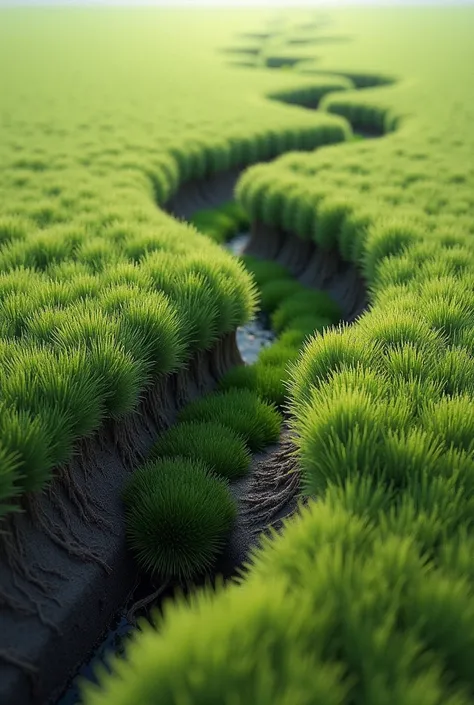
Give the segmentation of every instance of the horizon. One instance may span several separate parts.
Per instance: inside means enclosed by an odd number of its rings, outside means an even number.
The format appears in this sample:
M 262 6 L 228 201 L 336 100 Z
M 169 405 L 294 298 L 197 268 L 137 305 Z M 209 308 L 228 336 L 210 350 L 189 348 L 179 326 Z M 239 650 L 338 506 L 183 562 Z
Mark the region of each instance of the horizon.
M 79 6 L 90 7 L 146 7 L 189 8 L 204 8 L 223 9 L 227 8 L 242 9 L 261 9 L 284 8 L 291 9 L 318 8 L 361 7 L 392 7 L 400 6 L 404 7 L 474 5 L 474 0 L 298 0 L 294 1 L 288 0 L 135 0 L 0 0 L 0 8 L 29 7 L 75 7 Z

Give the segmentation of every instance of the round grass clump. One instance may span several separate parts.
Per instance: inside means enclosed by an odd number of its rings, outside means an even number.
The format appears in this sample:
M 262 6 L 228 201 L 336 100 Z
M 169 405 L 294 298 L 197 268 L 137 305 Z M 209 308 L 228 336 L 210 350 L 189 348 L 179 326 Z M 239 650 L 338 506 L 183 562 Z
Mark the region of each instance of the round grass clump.
M 273 280 L 280 280 L 293 281 L 290 272 L 282 265 L 277 262 L 259 259 L 250 255 L 244 255 L 240 258 L 249 272 L 253 275 L 256 282 L 259 287 L 271 282 Z
M 287 330 L 280 335 L 278 339 L 277 345 L 287 348 L 296 348 L 300 349 L 309 336 L 313 333 L 312 329 L 305 330 L 301 329 L 294 329 L 292 324 L 292 327 Z
M 160 292 L 147 292 L 129 303 L 123 310 L 120 319 L 120 336 L 126 348 L 137 359 L 141 359 L 150 364 L 155 375 L 168 374 L 178 370 L 189 354 L 184 326 L 175 308 L 166 296 Z
M 286 393 L 285 382 L 288 377 L 288 373 L 283 362 L 280 366 L 274 365 L 266 365 L 259 362 L 251 366 L 243 366 L 237 367 L 231 370 L 225 375 L 221 381 L 220 388 L 225 390 L 238 389 L 244 389 L 253 390 L 256 394 L 267 402 L 274 404 L 279 408 L 284 405 Z
M 266 312 L 271 313 L 286 299 L 294 294 L 299 294 L 302 290 L 302 285 L 293 279 L 274 279 L 261 286 L 261 309 Z
M 149 463 L 136 471 L 125 488 L 123 496 L 126 507 L 127 534 L 129 543 L 141 568 L 163 579 L 186 580 L 204 572 L 210 568 L 224 545 L 237 513 L 236 505 L 230 493 L 226 482 L 216 477 L 203 461 L 181 458 L 164 458 Z
M 175 425 L 164 434 L 155 445 L 152 452 L 154 457 L 183 457 L 201 460 L 217 474 L 230 480 L 244 476 L 248 470 L 251 459 L 251 455 L 244 441 L 233 431 L 217 422 L 188 422 Z
M 182 410 L 179 416 L 179 421 L 216 421 L 233 430 L 244 439 L 251 451 L 256 452 L 277 441 L 279 437 L 282 420 L 281 416 L 273 405 L 263 402 L 256 393 L 246 389 L 231 389 L 227 391 L 211 394 L 188 405 Z
M 262 365 L 273 367 L 284 367 L 287 363 L 296 361 L 299 355 L 298 347 L 287 345 L 278 341 L 276 343 L 262 350 L 259 355 L 258 362 Z
M 297 364 L 292 367 L 290 387 L 292 397 L 296 405 L 310 400 L 313 388 L 320 388 L 323 383 L 328 380 L 331 373 L 339 371 L 347 366 L 359 364 L 369 369 L 380 355 L 380 347 L 375 342 L 369 343 L 356 337 L 354 330 L 344 324 L 337 329 L 326 331 L 324 335 L 315 337 L 307 343 Z
M 315 334 L 323 332 L 325 328 L 327 328 L 331 326 L 327 319 L 314 315 L 307 314 L 305 315 L 297 316 L 289 323 L 287 327 L 283 329 L 283 333 L 297 331 L 306 338 Z
M 453 446 L 472 454 L 474 447 L 474 416 L 472 412 L 474 405 L 474 399 L 472 394 L 464 394 L 459 396 L 449 397 L 444 397 L 434 402 L 430 400 L 425 402 L 420 419 L 424 429 L 431 432 L 448 446 Z
M 219 384 L 219 388 L 224 391 L 232 389 L 247 389 L 256 391 L 257 385 L 256 365 L 238 365 L 229 370 L 221 379 Z
M 285 383 L 288 378 L 289 374 L 285 364 L 278 366 L 272 366 L 263 364 L 257 362 L 256 366 L 257 393 L 265 400 L 274 404 L 280 408 L 284 405 L 286 398 L 286 390 Z
M 220 244 L 224 243 L 228 239 L 236 232 L 236 225 L 232 218 L 225 214 L 213 209 L 203 209 L 194 214 L 189 221 L 195 226 L 198 231 L 207 235 Z
M 230 201 L 225 203 L 219 208 L 219 212 L 227 216 L 232 219 L 238 229 L 242 228 L 249 227 L 250 223 L 248 215 L 245 210 L 238 202 L 234 201 Z
M 290 296 L 282 302 L 272 315 L 271 320 L 272 327 L 277 333 L 291 326 L 292 321 L 296 318 L 308 315 L 319 317 L 327 325 L 337 322 L 341 317 L 341 312 L 339 306 L 324 292 L 318 291 L 304 290 Z

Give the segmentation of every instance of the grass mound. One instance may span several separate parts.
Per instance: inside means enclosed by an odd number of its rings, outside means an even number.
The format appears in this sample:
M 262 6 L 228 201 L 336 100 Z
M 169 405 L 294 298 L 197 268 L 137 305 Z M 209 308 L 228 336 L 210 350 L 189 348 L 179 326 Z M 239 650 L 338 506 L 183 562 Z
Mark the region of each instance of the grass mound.
M 289 296 L 279 305 L 272 315 L 271 320 L 272 327 L 276 332 L 280 332 L 286 328 L 293 327 L 292 323 L 294 319 L 298 319 L 307 316 L 319 317 L 321 320 L 321 327 L 327 326 L 337 322 L 341 319 L 342 313 L 336 303 L 324 292 L 308 290 L 304 290 Z
M 286 299 L 295 294 L 299 294 L 301 291 L 301 285 L 295 279 L 272 279 L 261 286 L 261 306 L 262 310 L 268 313 L 272 313 Z
M 155 460 L 136 471 L 124 491 L 128 540 L 141 568 L 163 579 L 189 579 L 210 569 L 214 561 L 223 547 L 236 516 L 236 507 L 225 482 L 217 477 L 203 461 L 176 457 Z
M 222 379 L 219 386 L 223 390 L 243 389 L 252 390 L 262 399 L 278 407 L 282 407 L 285 402 L 286 391 L 285 384 L 285 380 L 287 376 L 286 365 L 287 360 L 277 365 L 267 365 L 257 361 L 253 366 L 240 366 L 229 371 Z
M 211 394 L 188 405 L 180 412 L 179 420 L 184 422 L 199 421 L 208 421 L 212 422 L 216 420 L 221 424 L 233 430 L 243 438 L 252 452 L 257 452 L 278 440 L 282 421 L 281 417 L 273 405 L 263 402 L 256 394 L 248 390 L 232 389 L 227 391 Z
M 216 421 L 211 422 L 194 422 L 177 424 L 166 432 L 153 447 L 152 453 L 153 457 L 162 457 L 171 458 L 180 457 L 201 460 L 217 474 L 230 480 L 245 475 L 250 465 L 251 456 L 243 440 L 235 432 Z

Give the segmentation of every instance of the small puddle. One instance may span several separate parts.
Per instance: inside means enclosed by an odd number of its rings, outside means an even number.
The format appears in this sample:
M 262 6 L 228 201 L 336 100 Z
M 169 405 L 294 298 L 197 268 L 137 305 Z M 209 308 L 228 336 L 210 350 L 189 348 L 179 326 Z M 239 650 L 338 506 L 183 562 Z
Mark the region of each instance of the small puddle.
M 237 329 L 237 344 L 243 360 L 247 364 L 253 364 L 257 359 L 261 350 L 266 347 L 270 346 L 276 337 L 270 327 L 270 322 L 267 316 L 260 312 L 256 317 L 246 324 Z M 239 234 L 226 243 L 225 248 L 237 256 L 241 255 L 250 238 L 250 234 L 247 233 L 243 234 Z

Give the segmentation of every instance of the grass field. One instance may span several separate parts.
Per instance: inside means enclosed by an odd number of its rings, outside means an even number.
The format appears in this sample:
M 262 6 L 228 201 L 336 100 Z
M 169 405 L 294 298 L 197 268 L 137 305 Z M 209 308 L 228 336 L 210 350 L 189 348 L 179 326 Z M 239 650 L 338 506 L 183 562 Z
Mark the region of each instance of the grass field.
M 79 441 L 100 433 L 110 421 L 135 419 L 139 403 L 150 389 L 211 349 L 263 308 L 279 338 L 252 367 L 236 367 L 221 378 L 219 391 L 184 407 L 176 425 L 158 439 L 148 462 L 135 470 L 123 492 L 129 541 L 141 568 L 156 576 L 184 580 L 210 569 L 234 522 L 237 510 L 227 483 L 248 473 L 251 456 L 279 438 L 283 412 L 291 426 L 304 495 L 317 498 L 254 552 L 239 582 L 168 603 L 157 628 L 147 624 L 97 688 L 85 687 L 85 702 L 91 705 L 196 705 L 254 703 L 261 705 L 466 705 L 474 702 L 473 500 L 474 458 L 474 103 L 472 92 L 474 8 L 333 9 L 322 13 L 135 9 L 3 10 L 0 14 L 0 519 L 7 537 L 20 511 L 29 511 L 31 497 L 52 483 L 59 468 L 68 468 Z M 326 293 L 301 284 L 281 263 L 231 255 L 220 246 L 248 223 L 271 239 L 286 233 L 357 270 L 368 291 L 369 308 L 357 321 L 344 324 L 342 310 Z M 236 186 L 236 204 L 198 213 L 187 224 L 166 213 L 166 204 L 183 183 L 245 168 Z

